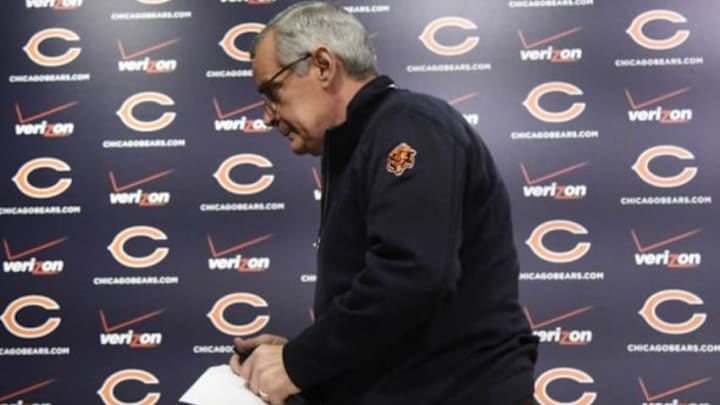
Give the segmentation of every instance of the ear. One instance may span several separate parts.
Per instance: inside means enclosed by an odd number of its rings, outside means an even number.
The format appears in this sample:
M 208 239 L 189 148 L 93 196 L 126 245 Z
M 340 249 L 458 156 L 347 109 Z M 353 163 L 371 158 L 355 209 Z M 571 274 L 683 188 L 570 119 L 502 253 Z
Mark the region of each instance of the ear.
M 338 65 L 339 61 L 334 53 L 325 46 L 317 47 L 313 53 L 312 63 L 318 68 L 316 75 L 323 85 L 324 88 L 331 84 L 332 80 L 338 71 Z

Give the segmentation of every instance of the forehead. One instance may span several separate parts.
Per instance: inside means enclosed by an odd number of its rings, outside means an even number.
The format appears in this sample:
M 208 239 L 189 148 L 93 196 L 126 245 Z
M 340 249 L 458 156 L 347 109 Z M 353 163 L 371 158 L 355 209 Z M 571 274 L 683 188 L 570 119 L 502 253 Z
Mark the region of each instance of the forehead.
M 277 61 L 275 47 L 275 41 L 273 33 L 271 32 L 259 39 L 255 49 L 255 56 L 252 62 L 253 75 L 256 83 L 260 83 L 270 78 L 280 67 Z

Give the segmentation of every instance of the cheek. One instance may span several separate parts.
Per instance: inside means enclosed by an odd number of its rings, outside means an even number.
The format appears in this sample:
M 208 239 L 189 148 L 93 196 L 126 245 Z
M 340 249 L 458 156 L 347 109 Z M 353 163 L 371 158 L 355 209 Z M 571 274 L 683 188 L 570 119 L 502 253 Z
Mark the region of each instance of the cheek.
M 285 120 L 289 125 L 291 130 L 302 134 L 303 138 L 315 137 L 321 129 L 321 126 L 317 114 L 313 114 L 313 109 L 306 105 L 302 105 L 287 111 L 287 115 L 285 116 Z

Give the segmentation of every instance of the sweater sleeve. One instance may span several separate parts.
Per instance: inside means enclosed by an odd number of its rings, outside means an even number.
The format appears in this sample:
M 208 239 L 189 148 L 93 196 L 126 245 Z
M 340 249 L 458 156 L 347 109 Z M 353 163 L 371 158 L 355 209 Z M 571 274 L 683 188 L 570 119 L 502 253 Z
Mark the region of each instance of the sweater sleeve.
M 455 290 L 461 272 L 458 254 L 462 235 L 461 212 L 465 159 L 456 137 L 446 132 L 455 128 L 421 112 L 406 109 L 384 112 L 379 124 L 368 135 L 373 136 L 365 174 L 367 181 L 366 247 L 364 268 L 358 270 L 349 290 L 334 299 L 322 317 L 287 344 L 283 352 L 284 363 L 292 381 L 303 389 L 309 389 L 375 359 L 431 320 L 434 313 Z

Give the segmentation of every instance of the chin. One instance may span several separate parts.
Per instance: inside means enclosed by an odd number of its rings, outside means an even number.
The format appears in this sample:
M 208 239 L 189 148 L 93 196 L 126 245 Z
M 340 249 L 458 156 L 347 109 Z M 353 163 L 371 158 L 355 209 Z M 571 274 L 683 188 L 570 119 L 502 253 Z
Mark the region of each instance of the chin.
M 290 147 L 293 153 L 297 155 L 307 155 L 318 156 L 322 155 L 322 147 L 313 147 L 310 145 L 306 145 L 308 144 L 303 142 L 296 144 L 295 142 L 291 142 Z
M 291 146 L 291 151 L 296 155 L 304 155 L 310 153 L 305 147 L 297 147 Z

